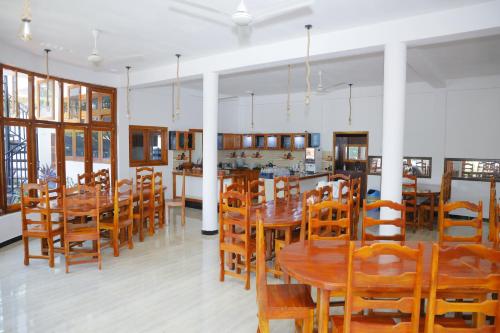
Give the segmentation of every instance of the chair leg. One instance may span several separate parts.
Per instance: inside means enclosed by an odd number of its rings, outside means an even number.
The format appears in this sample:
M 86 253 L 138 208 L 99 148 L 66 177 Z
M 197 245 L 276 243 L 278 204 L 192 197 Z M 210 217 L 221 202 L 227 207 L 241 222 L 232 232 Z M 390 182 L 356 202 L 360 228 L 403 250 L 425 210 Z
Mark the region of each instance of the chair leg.
M 186 213 L 185 205 L 183 205 L 181 209 L 181 220 L 183 227 L 185 224 L 186 220 L 185 211 Z
M 149 217 L 149 235 L 152 236 L 154 235 L 155 221 L 154 215 L 155 217 L 154 210 Z
M 144 230 L 143 226 L 144 222 L 144 217 L 140 217 L 139 220 L 138 226 L 139 232 L 139 236 L 140 242 L 144 242 Z
M 100 238 L 98 235 L 97 244 L 97 253 L 98 265 L 98 269 L 100 270 L 102 269 L 102 265 L 101 250 Z
M 24 237 L 23 235 L 24 252 L 24 265 L 29 265 L 29 241 L 28 237 Z
M 270 332 L 269 327 L 269 321 L 264 319 L 261 319 L 259 316 L 259 331 L 262 333 L 268 333 Z
M 274 270 L 276 271 L 280 271 L 280 267 L 278 262 L 277 259 L 279 254 L 281 250 L 281 243 L 279 240 L 275 240 L 275 253 Z M 279 278 L 279 276 L 278 274 L 274 274 L 275 279 L 276 278 Z
M 242 255 L 238 254 L 236 256 L 236 272 L 237 274 L 241 274 L 241 267 L 242 263 L 241 256 Z M 231 253 L 231 257 L 233 260 L 234 263 L 234 257 Z M 234 264 L 230 266 L 234 267 Z
M 119 229 L 113 229 L 112 233 L 113 251 L 115 257 L 118 257 L 119 255 Z
M 64 243 L 64 247 L 65 261 L 65 265 L 66 273 L 69 273 L 69 268 L 70 254 L 70 250 L 69 241 L 65 240 Z
M 247 254 L 245 258 L 245 268 L 246 272 L 245 273 L 246 277 L 245 281 L 246 281 L 245 285 L 245 289 L 248 290 L 250 289 L 250 275 L 251 269 L 250 264 L 250 253 L 247 253 Z
M 53 268 L 54 266 L 54 247 L 53 238 L 51 234 L 47 240 L 48 244 L 48 245 L 49 267 Z
M 302 332 L 305 333 L 312 333 L 314 329 L 314 312 L 312 309 L 308 317 L 304 319 L 302 328 Z
M 223 250 L 220 250 L 220 281 L 222 282 L 224 281 L 225 269 L 225 255 Z
M 131 224 L 127 227 L 128 233 L 128 247 L 129 249 L 133 249 L 134 246 L 133 241 L 133 224 Z

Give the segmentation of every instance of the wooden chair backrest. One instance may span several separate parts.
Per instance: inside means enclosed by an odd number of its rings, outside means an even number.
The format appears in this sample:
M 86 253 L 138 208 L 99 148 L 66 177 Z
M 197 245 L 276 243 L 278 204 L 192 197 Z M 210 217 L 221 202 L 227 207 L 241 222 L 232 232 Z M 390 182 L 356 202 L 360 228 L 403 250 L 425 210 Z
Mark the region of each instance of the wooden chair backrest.
M 354 223 L 358 223 L 359 217 L 360 206 L 361 198 L 361 179 L 362 178 L 359 177 L 351 179 L 349 193 L 350 191 L 350 199 L 352 199 L 352 206 L 353 204 L 352 213 L 352 218 Z
M 378 240 L 382 240 L 405 241 L 406 233 L 405 234 L 406 222 L 406 206 L 404 200 L 402 204 L 387 200 L 380 200 L 370 203 L 364 200 L 363 205 L 362 234 L 362 241 Z M 401 217 L 389 220 L 380 220 L 369 216 L 368 212 L 379 208 L 388 208 L 399 212 L 400 216 Z M 376 235 L 368 232 L 368 228 L 375 226 L 382 226 L 385 225 L 391 225 L 399 228 L 400 232 L 392 235 Z
M 45 231 L 52 230 L 51 225 L 50 202 L 48 186 L 47 184 L 24 183 L 25 184 L 21 184 L 21 206 L 22 224 L 23 230 L 28 230 L 30 225 L 37 225 L 41 230 Z
M 423 244 L 419 243 L 418 248 L 413 249 L 403 245 L 392 243 L 377 243 L 355 249 L 355 243 L 351 242 L 349 246 L 349 257 L 346 302 L 344 320 L 344 333 L 357 332 L 364 332 L 367 328 L 364 323 L 351 321 L 352 313 L 367 310 L 377 311 L 396 310 L 401 313 L 411 315 L 411 321 L 385 326 L 376 326 L 376 333 L 397 332 L 418 332 L 419 325 L 423 261 Z M 411 268 L 414 264 L 415 269 L 406 271 L 398 275 L 392 273 L 391 264 L 395 265 L 393 260 L 386 260 L 390 257 L 394 257 L 396 262 L 412 262 Z M 391 288 L 391 298 L 373 298 L 373 294 Z M 388 269 L 379 269 L 387 265 Z M 389 274 L 379 274 L 385 271 Z
M 47 177 L 44 179 L 39 179 L 39 183 L 42 184 L 48 184 L 49 198 L 51 200 L 56 200 L 61 199 L 62 201 L 62 185 L 61 178 L 59 177 Z
M 288 178 L 284 176 L 279 176 L 281 177 L 274 177 L 274 200 L 275 202 L 279 200 L 286 200 L 287 194 Z
M 108 191 L 111 189 L 110 180 L 110 176 L 109 169 L 102 169 L 95 172 L 94 172 L 92 176 L 94 180 L 93 185 L 95 185 L 99 186 L 100 190 L 103 191 Z
M 345 180 L 343 181 L 350 182 L 351 178 L 350 175 L 338 174 L 329 174 L 328 179 L 329 182 L 332 181 Z
M 287 199 L 294 197 L 300 196 L 301 191 L 300 190 L 300 178 L 297 176 L 290 176 L 288 177 L 287 178 L 287 186 L 286 193 Z
M 91 173 L 84 172 L 86 173 L 76 175 L 78 176 L 77 177 L 77 185 L 85 185 L 92 186 L 94 183 L 94 179 L 92 171 Z
M 496 205 L 497 201 L 496 196 L 496 180 L 494 176 L 493 175 L 490 179 L 490 187 L 489 210 L 489 237 L 488 237 L 490 241 L 495 241 L 497 237 L 498 229 L 497 231 L 496 214 Z
M 351 211 L 352 203 L 350 200 L 346 205 L 337 201 L 331 200 L 329 201 L 325 201 L 315 204 L 309 206 L 309 216 L 308 239 L 310 241 L 319 239 L 338 240 L 349 240 L 351 235 Z M 336 214 L 331 214 L 331 212 L 336 212 Z
M 135 170 L 135 179 L 137 186 L 138 188 L 139 186 L 141 176 L 152 175 L 154 174 L 154 167 L 150 167 L 144 166 L 146 167 L 137 167 Z
M 246 190 L 245 186 L 241 183 L 236 182 L 229 185 L 225 186 L 224 192 L 237 192 L 243 194 L 245 194 Z M 234 207 L 238 207 L 242 204 L 240 200 L 234 199 L 228 199 L 228 204 Z
M 241 241 L 243 245 L 245 247 L 249 246 L 251 229 L 250 226 L 249 209 L 250 209 L 248 193 L 242 193 L 235 191 L 228 191 L 220 194 L 219 205 L 219 239 L 220 243 L 233 244 Z M 239 206 L 232 206 L 231 202 L 237 201 L 241 203 Z M 236 232 L 236 228 L 241 229 Z M 233 245 L 237 247 L 239 245 Z
M 496 293 L 500 292 L 500 274 L 492 274 L 482 277 L 464 277 L 464 274 L 460 275 L 460 270 L 440 274 L 440 262 L 455 260 L 459 262 L 467 262 L 467 266 L 472 265 L 488 263 L 492 266 L 498 266 L 500 262 L 500 248 L 487 247 L 481 244 L 463 244 L 442 248 L 437 244 L 433 243 L 431 270 L 431 283 L 430 287 L 426 326 L 426 332 L 433 333 L 456 332 L 464 333 L 493 332 L 500 333 L 500 325 L 497 324 L 500 319 L 500 303 L 498 299 L 488 299 L 475 302 L 465 301 L 462 299 L 455 299 L 451 302 L 445 299 L 439 299 L 440 294 L 445 295 L 458 290 L 472 290 L 487 294 L 491 292 Z M 462 328 L 458 329 L 446 328 L 439 324 L 434 317 L 455 312 L 464 313 L 483 314 L 487 316 L 495 317 L 494 321 L 496 325 L 487 324 L 484 322 L 478 327 Z M 481 268 L 471 268 L 467 267 L 467 269 L 473 269 L 480 272 Z M 459 273 L 455 276 L 453 273 Z
M 139 185 L 139 207 L 143 212 L 145 208 L 153 209 L 154 205 L 154 200 L 155 186 L 153 178 L 154 174 L 148 174 L 140 177 L 138 185 Z
M 78 194 L 71 193 L 71 195 L 66 191 L 66 187 L 63 187 L 63 199 L 64 229 L 66 233 L 69 229 L 68 226 L 70 218 L 77 217 L 85 218 L 90 217 L 96 222 L 96 228 L 94 232 L 98 233 L 100 229 L 99 222 L 100 224 L 100 217 L 99 194 L 100 190 L 98 186 L 78 185 Z
M 412 210 L 412 211 L 416 212 L 417 202 L 417 177 L 412 175 L 404 175 L 403 177 L 402 192 L 402 199 L 406 202 L 407 208 Z
M 329 185 L 325 185 L 325 186 L 317 188 L 317 190 L 319 193 L 321 200 L 332 200 L 333 198 L 333 188 Z
M 482 231 L 483 215 L 482 200 L 477 204 L 466 201 L 457 201 L 447 203 L 439 202 L 439 215 L 438 219 L 439 229 L 439 242 L 469 242 L 482 243 Z M 472 228 L 476 233 L 472 236 L 454 236 L 447 233 L 449 228 L 457 228 L 455 227 Z M 454 219 L 449 217 L 449 213 L 459 209 L 474 213 L 476 216 L 470 219 Z
M 120 219 L 133 219 L 133 208 L 134 204 L 133 197 L 133 181 L 130 179 L 123 179 L 115 182 L 114 199 L 114 209 L 113 220 L 115 228 L 118 228 L 118 226 Z
M 340 180 L 338 182 L 338 194 L 337 199 L 338 201 L 343 203 L 347 203 L 351 197 L 351 180 L 348 181 Z
M 266 202 L 265 181 L 261 179 L 256 179 L 258 180 L 249 181 L 248 184 L 248 191 L 250 198 L 250 203 L 253 204 L 265 203 Z
M 156 205 L 160 205 L 163 204 L 164 197 L 163 184 L 163 179 L 162 172 L 156 172 L 153 174 L 154 190 L 154 200 Z
M 268 297 L 267 292 L 267 283 L 266 260 L 266 251 L 265 236 L 263 222 L 260 210 L 257 210 L 256 215 L 256 272 L 256 282 L 257 302 L 259 310 L 259 314 L 265 312 L 267 307 L 268 302 L 267 301 Z
M 317 203 L 321 201 L 321 191 L 314 189 L 313 190 L 307 191 L 303 193 L 302 202 L 302 216 L 300 234 L 300 240 L 305 240 L 308 234 L 309 214 L 309 209 L 310 205 Z

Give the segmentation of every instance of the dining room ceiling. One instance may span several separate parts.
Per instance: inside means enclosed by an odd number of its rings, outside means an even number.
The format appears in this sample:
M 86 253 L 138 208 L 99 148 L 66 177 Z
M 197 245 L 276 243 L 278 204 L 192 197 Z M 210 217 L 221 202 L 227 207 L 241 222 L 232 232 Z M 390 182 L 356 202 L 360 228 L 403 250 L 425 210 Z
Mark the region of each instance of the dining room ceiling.
M 253 26 L 249 40 L 242 44 L 235 30 L 209 20 L 203 20 L 173 8 L 171 1 L 153 0 L 143 2 L 131 0 L 109 1 L 90 0 L 84 1 L 50 0 L 31 1 L 33 41 L 22 42 L 17 37 L 23 5 L 23 0 L 0 0 L 0 43 L 4 43 L 29 52 L 41 55 L 45 47 L 55 50 L 51 55 L 52 59 L 84 67 L 91 66 L 86 59 L 93 49 L 92 30 L 97 29 L 101 31 L 99 39 L 99 50 L 106 62 L 97 70 L 110 71 L 122 71 L 125 65 L 131 65 L 136 68 L 143 69 L 174 63 L 176 53 L 181 53 L 186 60 L 251 46 L 271 43 L 304 35 L 304 24 L 313 24 L 313 34 L 380 22 L 481 3 L 489 0 L 421 0 L 417 1 L 385 0 L 315 0 L 312 5 L 279 17 L 271 21 Z M 283 4 L 285 0 L 248 0 L 247 5 L 249 11 L 257 12 Z M 209 5 L 219 10 L 232 12 L 240 0 L 211 0 Z

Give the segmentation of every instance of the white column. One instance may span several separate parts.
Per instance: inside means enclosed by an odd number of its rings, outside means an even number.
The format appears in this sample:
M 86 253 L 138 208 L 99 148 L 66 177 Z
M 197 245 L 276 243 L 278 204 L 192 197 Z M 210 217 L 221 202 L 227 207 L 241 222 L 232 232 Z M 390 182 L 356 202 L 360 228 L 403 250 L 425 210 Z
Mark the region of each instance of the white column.
M 203 74 L 203 172 L 202 193 L 203 197 L 202 226 L 202 234 L 212 235 L 218 233 L 218 227 L 217 204 L 218 200 L 217 179 L 217 153 L 218 99 L 218 73 L 212 72 L 208 72 Z
M 402 164 L 404 140 L 405 108 L 406 71 L 407 61 L 407 49 L 405 44 L 401 42 L 397 42 L 385 45 L 384 62 L 384 85 L 383 108 L 383 128 L 382 161 L 381 199 L 401 202 L 402 190 L 402 176 L 403 168 Z M 381 219 L 390 219 L 396 217 L 393 210 L 381 210 Z

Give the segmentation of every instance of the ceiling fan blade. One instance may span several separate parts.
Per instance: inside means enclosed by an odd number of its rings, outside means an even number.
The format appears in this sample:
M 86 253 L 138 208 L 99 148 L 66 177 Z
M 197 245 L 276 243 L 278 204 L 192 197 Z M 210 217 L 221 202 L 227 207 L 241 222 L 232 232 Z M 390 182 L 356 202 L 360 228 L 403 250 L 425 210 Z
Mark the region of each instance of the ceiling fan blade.
M 323 91 L 330 90 L 340 87 L 344 85 L 348 86 L 346 82 L 340 82 L 332 85 L 329 85 L 323 88 Z
M 266 21 L 301 9 L 312 6 L 314 4 L 314 0 L 299 0 L 295 1 L 285 1 L 289 4 L 283 7 L 284 0 L 280 6 L 275 6 L 275 7 L 255 14 L 253 22 L 258 23 Z
M 200 3 L 184 0 L 171 0 L 173 3 L 191 7 L 193 7 L 206 11 L 222 15 L 228 16 L 232 15 L 230 14 L 225 12 L 209 6 L 204 5 Z
M 219 97 L 219 101 L 234 99 L 240 97 L 238 96 L 234 95 L 236 96 Z
M 170 10 L 183 15 L 213 23 L 227 27 L 232 27 L 233 25 L 230 18 L 226 15 L 217 14 L 215 15 L 212 13 L 197 9 L 196 7 L 192 7 L 176 4 L 178 3 L 174 3 L 170 5 Z

